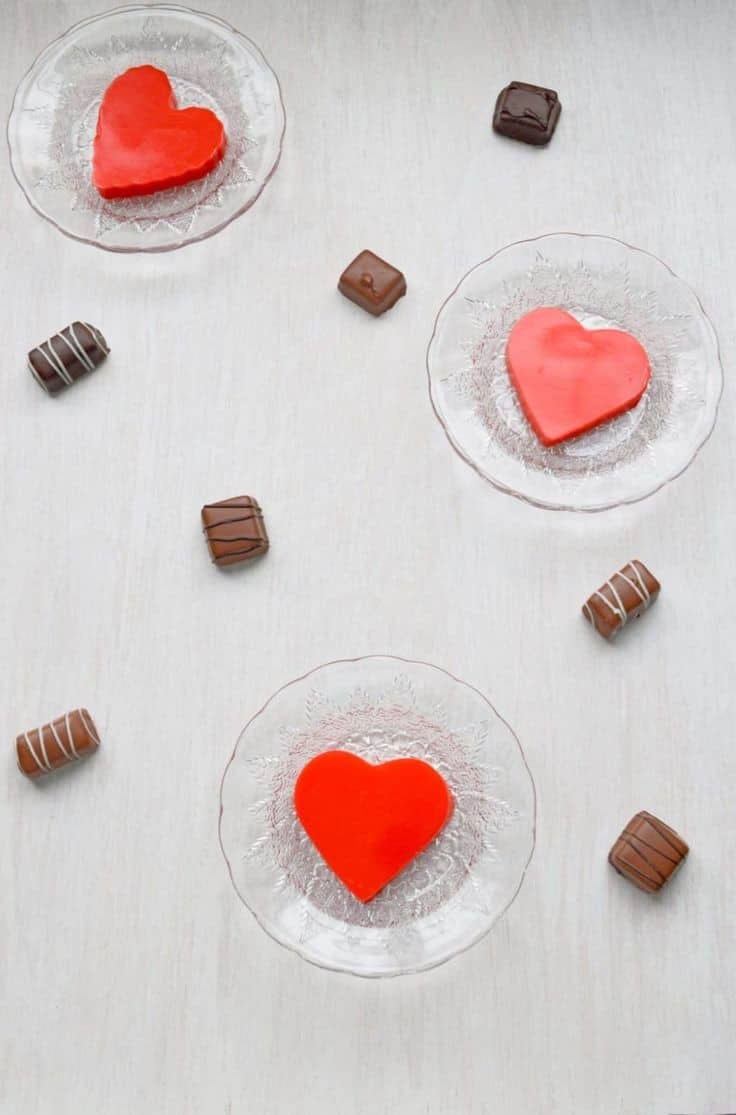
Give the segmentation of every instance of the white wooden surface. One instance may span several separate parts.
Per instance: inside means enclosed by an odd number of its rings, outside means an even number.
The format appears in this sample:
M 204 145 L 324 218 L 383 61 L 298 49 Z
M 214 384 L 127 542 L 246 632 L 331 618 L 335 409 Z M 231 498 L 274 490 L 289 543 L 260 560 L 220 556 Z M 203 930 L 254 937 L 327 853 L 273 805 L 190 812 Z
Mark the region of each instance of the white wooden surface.
M 0 812 L 0 1110 L 3 1115 L 224 1115 L 340 1112 L 344 1115 L 647 1115 L 736 1111 L 734 636 L 736 517 L 731 371 L 736 357 L 736 141 L 731 98 L 736 5 L 725 0 L 208 1 L 210 8 L 257 39 L 282 80 L 288 120 L 282 166 L 255 209 L 210 242 L 157 258 L 111 256 L 64 239 L 29 209 L 2 160 L 0 183 L 2 389 L 2 624 Z M 488 693 L 521 734 L 540 799 L 537 852 L 517 904 L 484 942 L 456 961 L 421 977 L 372 984 L 325 973 L 286 953 L 261 932 L 233 893 L 217 841 L 219 777 L 241 726 L 279 684 L 329 657 L 387 651 L 441 663 Z M 727 385 L 716 435 L 683 479 L 638 507 L 585 518 L 539 512 L 492 491 L 452 454 L 428 405 L 425 348 L 439 303 L 468 268 L 508 241 L 563 228 L 614 234 L 660 255 L 700 293 L 720 335 Z M 690 862 L 660 901 L 637 893 L 606 866 L 607 847 L 637 808 L 658 812 L 692 843 Z M 16 732 L 84 702 L 98 719 L 105 745 L 95 760 L 42 788 L 19 776 L 11 749 Z M 644 557 L 665 584 L 658 608 L 615 649 L 594 638 L 577 613 L 584 594 L 632 555 Z M 77 315 L 99 324 L 115 350 L 105 369 L 52 403 L 23 369 L 26 349 Z M 274 546 L 265 562 L 230 577 L 211 568 L 199 530 L 200 504 L 246 491 L 262 500 Z M 98 8 L 99 1 L 1 0 L 0 79 L 5 110 L 21 73 L 50 38 Z M 558 88 L 564 109 L 555 141 L 541 153 L 493 137 L 488 123 L 497 89 L 514 77 Z M 339 270 L 365 245 L 400 265 L 410 293 L 385 319 L 371 320 L 334 292 Z

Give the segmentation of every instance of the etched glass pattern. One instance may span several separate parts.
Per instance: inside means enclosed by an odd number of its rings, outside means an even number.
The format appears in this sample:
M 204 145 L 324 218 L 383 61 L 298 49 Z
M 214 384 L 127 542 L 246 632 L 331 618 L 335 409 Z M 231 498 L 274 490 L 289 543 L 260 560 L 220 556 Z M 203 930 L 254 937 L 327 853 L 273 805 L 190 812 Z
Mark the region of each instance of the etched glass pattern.
M 686 468 L 713 429 L 722 387 L 722 373 L 715 333 L 694 293 L 657 258 L 609 237 L 556 234 L 507 246 L 469 272 L 441 308 L 429 346 L 427 360 L 432 403 L 454 449 L 486 479 L 508 493 L 544 507 L 585 511 L 599 510 L 647 497 Z M 652 372 L 650 384 L 636 408 L 582 436 L 551 448 L 540 444 L 523 413 L 507 372 L 505 354 L 507 338 L 515 322 L 528 311 L 543 306 L 563 307 L 588 328 L 621 328 L 635 336 L 647 350 Z
M 517 738 L 480 693 L 435 666 L 386 657 L 331 663 L 282 688 L 243 731 L 222 782 L 221 842 L 236 890 L 268 932 L 311 962 L 362 975 L 393 975 L 436 965 L 479 939 L 510 904 L 519 888 L 534 845 L 534 787 Z M 293 788 L 299 772 L 312 756 L 335 747 L 349 750 L 374 763 L 411 755 L 431 763 L 449 783 L 455 802 L 453 817 L 435 842 L 368 904 L 360 903 L 327 868 L 300 824 L 293 806 Z
M 121 251 L 171 250 L 213 234 L 253 204 L 278 164 L 285 122 L 278 80 L 256 45 L 219 19 L 172 5 L 125 7 L 80 23 L 45 49 L 18 86 L 7 130 L 14 174 L 32 206 L 65 233 L 99 247 Z M 128 68 L 148 63 L 167 72 L 180 108 L 196 105 L 213 110 L 225 125 L 228 143 L 223 159 L 207 176 L 183 186 L 142 197 L 103 199 L 91 182 L 91 153 L 100 101 L 110 81 Z

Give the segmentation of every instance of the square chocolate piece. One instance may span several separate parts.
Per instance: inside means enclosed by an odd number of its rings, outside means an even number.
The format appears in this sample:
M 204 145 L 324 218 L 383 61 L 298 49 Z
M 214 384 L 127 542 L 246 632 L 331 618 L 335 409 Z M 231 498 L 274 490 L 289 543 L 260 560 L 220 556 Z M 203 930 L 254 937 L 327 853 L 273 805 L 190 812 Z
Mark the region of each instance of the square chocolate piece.
M 493 128 L 499 134 L 534 145 L 543 145 L 549 142 L 558 122 L 562 106 L 555 91 L 523 82 L 512 82 L 501 91 L 496 102 L 493 119 Z
M 641 811 L 632 818 L 611 849 L 608 859 L 616 871 L 642 890 L 651 893 L 659 890 L 666 884 L 688 855 L 689 847 L 676 832 L 650 813 Z
M 256 501 L 247 495 L 204 506 L 201 513 L 204 531 L 212 560 L 216 564 L 222 566 L 248 561 L 265 553 L 270 546 L 261 509 Z
M 364 250 L 350 263 L 340 277 L 338 288 L 343 295 L 371 314 L 377 316 L 389 309 L 406 293 L 406 282 L 402 273 L 394 267 L 368 250 Z
M 637 618 L 655 602 L 661 589 L 660 583 L 640 560 L 635 559 L 613 574 L 611 578 L 588 598 L 582 609 L 584 615 L 599 634 L 609 641 L 631 620 Z

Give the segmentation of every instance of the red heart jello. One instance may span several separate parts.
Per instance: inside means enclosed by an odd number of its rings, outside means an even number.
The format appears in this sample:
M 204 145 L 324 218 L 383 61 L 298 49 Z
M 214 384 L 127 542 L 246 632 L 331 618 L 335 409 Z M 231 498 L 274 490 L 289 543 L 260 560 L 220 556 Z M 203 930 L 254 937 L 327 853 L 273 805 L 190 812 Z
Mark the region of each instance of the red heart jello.
M 216 115 L 208 109 L 197 107 L 178 109 L 168 75 L 150 64 L 130 69 L 114 79 L 105 92 L 99 111 L 93 151 L 93 183 L 104 198 L 117 198 L 147 194 L 180 185 L 204 176 L 219 162 L 225 151 L 226 137 L 223 125 Z
M 586 329 L 570 314 L 558 308 L 540 308 L 526 314 L 513 326 L 507 342 L 506 355 L 509 374 L 525 414 L 540 441 L 548 447 L 579 435 L 621 414 L 636 405 L 647 387 L 651 374 L 647 353 L 639 342 L 626 331 L 609 329 Z
M 317 755 L 302 770 L 295 784 L 294 799 L 297 815 L 324 860 L 350 891 L 362 902 L 368 902 L 434 840 L 452 815 L 453 800 L 446 782 L 433 767 L 419 759 L 403 758 L 374 765 L 349 752 L 334 750 Z

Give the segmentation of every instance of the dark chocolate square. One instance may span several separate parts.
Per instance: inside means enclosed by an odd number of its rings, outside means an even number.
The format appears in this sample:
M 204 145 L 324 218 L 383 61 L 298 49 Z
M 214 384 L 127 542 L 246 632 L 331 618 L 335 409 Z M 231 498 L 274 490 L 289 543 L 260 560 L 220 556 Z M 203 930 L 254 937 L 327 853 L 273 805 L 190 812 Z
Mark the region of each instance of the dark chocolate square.
M 248 496 L 241 496 L 204 506 L 201 513 L 204 531 L 212 560 L 216 564 L 222 566 L 248 561 L 265 553 L 270 546 L 262 513 L 257 501 Z
M 340 277 L 338 287 L 341 293 L 371 314 L 377 316 L 389 309 L 406 293 L 406 282 L 403 273 L 370 251 L 364 250 L 350 263 Z
M 543 145 L 549 142 L 558 122 L 562 106 L 555 91 L 523 82 L 512 82 L 501 91 L 496 102 L 493 119 L 493 129 L 500 134 L 534 145 Z
M 617 872 L 641 889 L 649 893 L 658 891 L 666 884 L 688 855 L 689 847 L 676 832 L 652 814 L 642 811 L 633 817 L 611 848 L 608 859 Z

